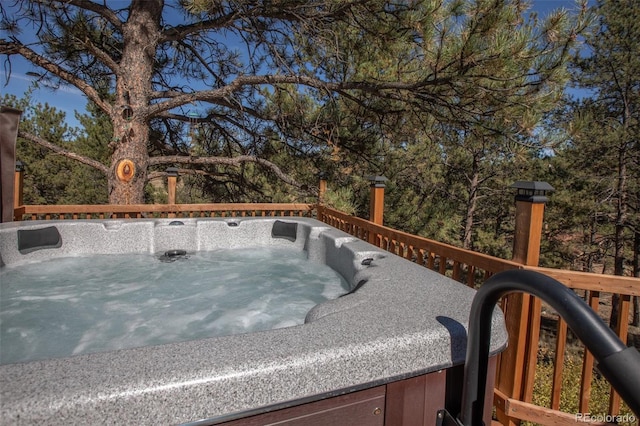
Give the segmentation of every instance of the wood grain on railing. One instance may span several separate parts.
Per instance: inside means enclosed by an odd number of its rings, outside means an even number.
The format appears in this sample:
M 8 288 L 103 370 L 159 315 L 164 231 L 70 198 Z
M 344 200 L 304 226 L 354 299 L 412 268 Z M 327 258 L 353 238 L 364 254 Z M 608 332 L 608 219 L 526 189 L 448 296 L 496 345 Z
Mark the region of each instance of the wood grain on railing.
M 48 220 L 55 219 L 59 220 L 72 219 L 139 218 L 158 218 L 231 217 L 312 216 L 314 205 L 310 204 L 294 203 L 225 203 L 211 204 L 149 204 L 127 205 L 25 205 L 15 210 L 15 216 L 22 220 Z
M 635 296 L 640 296 L 640 279 L 635 277 L 619 276 L 567 270 L 538 267 L 533 267 L 525 266 L 524 268 L 542 273 L 551 277 L 559 281 L 568 287 L 574 289 L 605 292 L 623 294 Z
M 473 287 L 495 273 L 511 269 L 520 269 L 524 267 L 518 263 L 475 252 L 414 235 L 358 218 L 324 206 L 318 206 L 317 212 L 318 219 L 345 232 L 367 241 L 379 247 L 413 262 L 451 277 L 469 286 Z

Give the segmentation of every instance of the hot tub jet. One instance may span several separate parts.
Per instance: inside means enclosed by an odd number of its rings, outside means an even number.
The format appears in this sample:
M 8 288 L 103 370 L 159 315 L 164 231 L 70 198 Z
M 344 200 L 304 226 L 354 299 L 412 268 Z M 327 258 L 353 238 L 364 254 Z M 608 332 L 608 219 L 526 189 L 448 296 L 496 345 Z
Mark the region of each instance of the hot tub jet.
M 188 258 L 186 250 L 178 249 L 172 249 L 174 250 L 169 250 L 164 253 L 159 259 L 163 262 L 173 262 L 179 259 L 188 259 Z

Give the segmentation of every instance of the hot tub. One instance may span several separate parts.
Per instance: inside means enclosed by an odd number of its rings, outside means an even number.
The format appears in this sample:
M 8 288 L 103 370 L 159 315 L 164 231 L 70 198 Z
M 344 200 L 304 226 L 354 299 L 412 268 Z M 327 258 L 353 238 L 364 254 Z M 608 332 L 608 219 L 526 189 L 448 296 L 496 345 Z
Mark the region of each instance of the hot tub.
M 474 291 L 434 272 L 396 256 L 313 219 L 284 217 L 280 218 L 185 219 L 20 222 L 3 224 L 0 229 L 0 266 L 9 268 L 24 266 L 29 263 L 84 254 L 199 252 L 242 247 L 290 247 L 307 254 L 309 261 L 328 265 L 347 281 L 347 294 L 321 303 L 308 310 L 303 324 L 249 333 L 205 338 L 166 344 L 0 365 L 0 403 L 2 424 L 163 424 L 194 423 L 201 424 L 284 421 L 288 424 L 305 424 L 312 416 L 322 424 L 339 418 L 346 424 L 399 424 L 395 419 L 407 416 L 408 395 L 422 395 L 424 417 L 429 404 L 434 409 L 458 403 L 452 396 L 461 385 L 461 365 L 465 359 L 467 318 Z M 495 355 L 506 346 L 506 333 L 500 311 L 494 313 L 491 353 Z

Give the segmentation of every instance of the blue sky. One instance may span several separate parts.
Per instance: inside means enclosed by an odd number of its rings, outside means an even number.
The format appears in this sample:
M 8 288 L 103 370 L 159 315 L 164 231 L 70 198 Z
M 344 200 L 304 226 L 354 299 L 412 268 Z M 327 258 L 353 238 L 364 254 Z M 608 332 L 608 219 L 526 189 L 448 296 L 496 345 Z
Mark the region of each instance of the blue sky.
M 40 88 L 34 90 L 32 97 L 35 101 L 43 104 L 47 103 L 66 114 L 67 123 L 72 126 L 79 126 L 74 117 L 74 111 L 84 112 L 86 108 L 86 101 L 82 93 L 74 87 L 68 86 L 63 86 L 53 89 L 40 84 Z M 36 68 L 15 54 L 11 59 L 12 65 L 10 83 L 6 85 L 7 70 L 4 55 L 0 59 L 3 65 L 0 69 L 0 97 L 11 93 L 21 99 L 27 90 L 33 86 L 34 77 L 28 75 L 28 71 L 37 72 Z M 575 0 L 531 0 L 534 9 L 541 18 L 557 8 L 565 8 L 570 10 L 575 8 Z

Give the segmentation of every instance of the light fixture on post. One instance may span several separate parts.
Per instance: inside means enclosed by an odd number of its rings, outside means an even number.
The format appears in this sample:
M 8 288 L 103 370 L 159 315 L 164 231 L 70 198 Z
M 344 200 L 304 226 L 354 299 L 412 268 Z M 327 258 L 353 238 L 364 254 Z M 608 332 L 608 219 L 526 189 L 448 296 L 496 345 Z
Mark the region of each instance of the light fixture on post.
M 176 204 L 176 195 L 177 177 L 179 176 L 179 172 L 178 168 L 174 167 L 170 167 L 166 169 L 167 177 L 168 175 L 167 182 L 168 204 Z
M 385 176 L 369 176 L 368 179 L 370 182 L 371 193 L 370 202 L 370 215 L 369 220 L 379 225 L 383 225 L 384 205 L 384 194 L 385 184 L 388 180 Z
M 536 203 L 544 203 L 548 201 L 547 194 L 554 191 L 554 189 L 549 183 L 540 181 L 517 181 L 509 187 L 517 189 L 516 201 L 526 201 Z
M 511 188 L 516 188 L 517 192 L 515 197 L 516 207 L 515 229 L 513 251 L 513 260 L 528 266 L 538 266 L 539 258 L 541 236 L 545 204 L 548 201 L 547 194 L 555 190 L 548 182 L 534 181 L 518 181 L 511 185 Z

